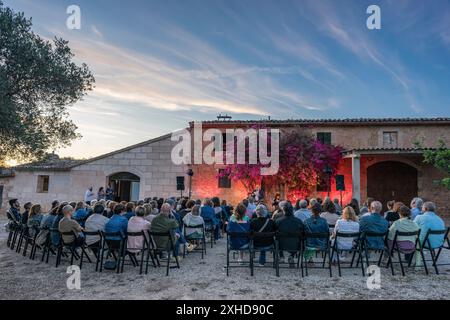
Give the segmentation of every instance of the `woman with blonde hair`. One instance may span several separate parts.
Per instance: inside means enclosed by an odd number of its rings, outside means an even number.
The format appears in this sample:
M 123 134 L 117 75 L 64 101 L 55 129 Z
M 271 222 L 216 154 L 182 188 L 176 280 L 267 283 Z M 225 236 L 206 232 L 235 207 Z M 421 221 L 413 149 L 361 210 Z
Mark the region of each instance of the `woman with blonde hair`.
M 359 223 L 354 209 L 350 206 L 346 206 L 343 210 L 341 218 L 338 220 L 336 222 L 332 237 L 338 242 L 338 249 L 347 250 L 351 249 L 353 246 L 353 238 L 344 238 L 336 239 L 337 232 L 342 233 L 359 233 Z

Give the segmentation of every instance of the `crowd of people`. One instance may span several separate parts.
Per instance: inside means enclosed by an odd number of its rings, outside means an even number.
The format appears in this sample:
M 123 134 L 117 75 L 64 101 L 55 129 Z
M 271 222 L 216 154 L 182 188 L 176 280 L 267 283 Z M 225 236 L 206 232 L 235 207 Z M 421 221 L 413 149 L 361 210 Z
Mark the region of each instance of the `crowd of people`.
M 420 241 L 424 240 L 428 230 L 445 230 L 445 223 L 437 213 L 435 204 L 415 197 L 408 206 L 401 202 L 389 201 L 386 205 L 388 210 L 382 213 L 382 203 L 369 197 L 361 207 L 356 199 L 352 199 L 348 205 L 343 206 L 336 200 L 315 198 L 298 200 L 295 204 L 277 197 L 270 210 L 264 199 L 256 199 L 250 195 L 234 207 L 217 197 L 208 198 L 203 200 L 185 198 L 150 198 L 135 202 L 117 202 L 104 198 L 94 199 L 86 191 L 85 201 L 73 202 L 52 201 L 50 212 L 43 214 L 41 204 L 25 203 L 21 213 L 21 206 L 17 198 L 9 201 L 8 219 L 13 223 L 27 226 L 29 233 L 38 232 L 44 235 L 36 235 L 38 240 L 49 233 L 52 245 L 58 246 L 61 233 L 73 232 L 74 236 L 65 234 L 63 238 L 64 243 L 85 241 L 88 246 L 97 247 L 100 237 L 92 235 L 83 235 L 87 231 L 91 232 L 102 231 L 108 234 L 119 233 L 125 238 L 127 233 L 148 230 L 155 232 L 170 233 L 175 246 L 174 255 L 180 259 L 180 247 L 184 245 L 189 253 L 199 245 L 198 239 L 202 237 L 202 229 L 191 229 L 183 233 L 183 226 L 191 226 L 208 225 L 215 241 L 219 241 L 226 233 L 246 232 L 270 233 L 278 231 L 284 233 L 306 232 L 311 233 L 329 233 L 331 241 L 336 241 L 339 249 L 350 249 L 354 244 L 352 238 L 337 239 L 337 233 L 362 233 L 366 232 L 387 233 L 388 242 L 391 246 L 397 231 L 408 232 L 420 230 Z M 284 263 L 286 253 L 289 265 L 293 266 L 299 239 L 293 238 L 280 239 L 280 261 Z M 274 246 L 274 240 L 269 238 L 254 239 L 254 246 L 260 250 L 259 263 L 262 267 L 266 264 L 266 252 Z M 306 263 L 312 263 L 316 250 L 325 246 L 324 239 L 308 239 L 304 256 Z M 239 250 L 238 262 L 243 261 L 244 249 L 249 247 L 249 239 L 244 237 L 231 239 L 230 246 L 235 250 Z M 142 247 L 144 239 L 130 237 L 126 240 L 128 248 L 136 249 Z M 366 240 L 372 248 L 385 249 L 385 243 L 380 237 Z M 430 241 L 432 247 L 440 247 L 444 240 L 442 235 L 431 235 Z M 407 247 L 416 241 L 409 236 L 397 240 Z M 168 239 L 159 239 L 158 247 L 166 247 Z M 112 237 L 108 240 L 120 240 L 120 237 Z

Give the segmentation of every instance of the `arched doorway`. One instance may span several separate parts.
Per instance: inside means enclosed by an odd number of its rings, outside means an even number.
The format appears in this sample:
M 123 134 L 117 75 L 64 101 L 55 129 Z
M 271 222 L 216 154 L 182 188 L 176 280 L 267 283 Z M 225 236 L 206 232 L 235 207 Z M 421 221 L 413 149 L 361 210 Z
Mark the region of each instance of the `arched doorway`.
M 114 191 L 114 201 L 135 201 L 139 200 L 140 178 L 136 175 L 132 173 L 128 172 L 119 172 L 113 174 L 109 176 L 109 182 Z
M 383 161 L 370 166 L 367 170 L 367 195 L 382 202 L 384 210 L 386 210 L 386 201 L 393 200 L 402 202 L 408 206 L 412 198 L 417 196 L 418 189 L 417 182 L 417 170 L 413 167 L 405 163 L 394 161 Z

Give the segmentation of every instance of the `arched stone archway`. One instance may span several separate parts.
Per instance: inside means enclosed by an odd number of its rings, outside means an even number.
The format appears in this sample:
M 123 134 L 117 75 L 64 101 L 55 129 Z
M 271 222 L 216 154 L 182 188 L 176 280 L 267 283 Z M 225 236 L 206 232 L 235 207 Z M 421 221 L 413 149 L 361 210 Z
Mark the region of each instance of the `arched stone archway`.
M 116 201 L 135 201 L 139 200 L 140 188 L 140 177 L 130 172 L 123 171 L 114 173 L 108 176 L 108 183 L 114 191 L 113 199 Z
M 397 161 L 383 161 L 373 164 L 367 168 L 367 196 L 374 198 L 382 202 L 384 210 L 386 207 L 386 202 L 390 200 L 400 201 L 407 205 L 408 205 L 413 197 L 417 196 L 418 190 L 418 170 L 412 166 L 403 162 Z

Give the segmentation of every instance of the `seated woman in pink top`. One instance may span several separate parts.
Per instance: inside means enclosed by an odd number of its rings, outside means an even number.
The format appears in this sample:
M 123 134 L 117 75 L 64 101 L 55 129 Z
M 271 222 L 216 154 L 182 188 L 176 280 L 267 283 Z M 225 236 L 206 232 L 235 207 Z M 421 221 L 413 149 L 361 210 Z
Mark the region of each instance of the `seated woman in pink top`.
M 144 218 L 145 213 L 145 209 L 142 205 L 135 208 L 135 216 L 131 217 L 128 223 L 127 232 L 132 233 L 139 232 L 145 230 L 149 230 L 151 223 Z M 137 237 L 135 236 L 128 236 L 127 245 L 128 250 L 135 253 L 139 252 L 143 248 L 144 240 L 142 236 Z M 147 234 L 145 232 L 146 236 L 147 238 Z

